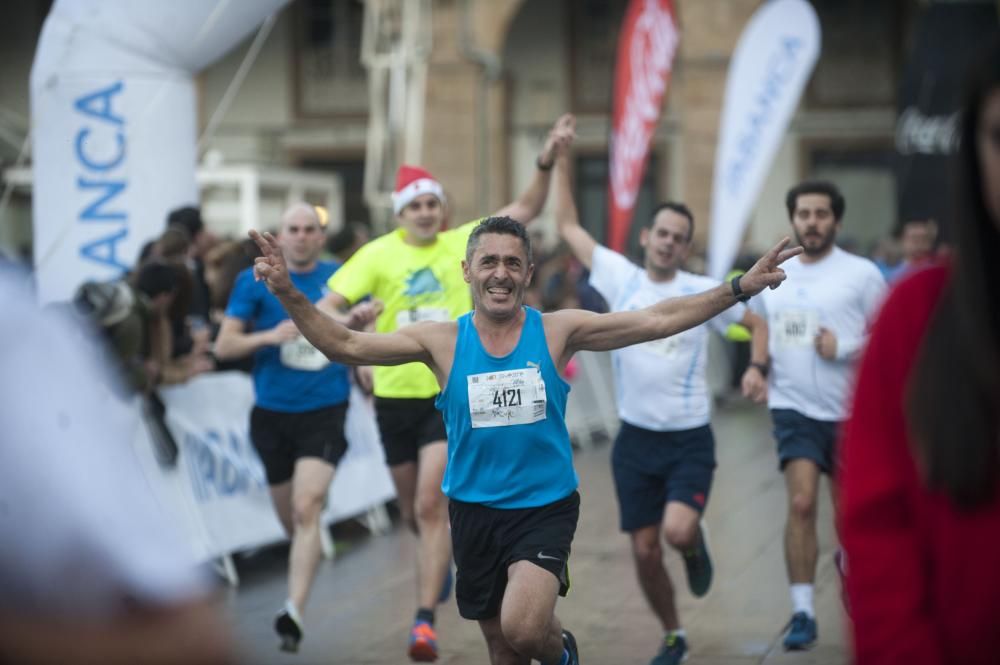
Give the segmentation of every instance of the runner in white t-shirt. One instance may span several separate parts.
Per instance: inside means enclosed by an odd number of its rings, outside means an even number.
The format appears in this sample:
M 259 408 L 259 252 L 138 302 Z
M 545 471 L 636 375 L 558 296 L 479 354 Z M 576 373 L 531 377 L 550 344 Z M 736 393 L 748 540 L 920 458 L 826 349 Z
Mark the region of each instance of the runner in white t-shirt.
M 785 556 L 791 587 L 793 616 L 783 643 L 787 650 L 810 649 L 818 636 L 812 597 L 818 551 L 816 521 L 818 486 L 821 473 L 832 474 L 835 456 L 834 446 L 838 428 L 845 419 L 855 360 L 864 344 L 866 332 L 887 289 L 883 277 L 874 263 L 841 250 L 834 245 L 844 211 L 844 198 L 834 185 L 824 182 L 804 182 L 789 190 L 786 204 L 795 235 L 805 252 L 784 264 L 789 279 L 783 290 L 763 292 L 751 302 L 751 307 L 767 319 L 770 331 L 769 347 L 771 363 L 769 398 L 780 465 L 784 473 L 789 500 L 785 537 Z
M 626 347 L 612 352 L 620 430 L 613 447 L 612 464 L 620 511 L 621 529 L 630 534 L 640 586 L 665 631 L 664 642 L 651 665 L 671 665 L 684 659 L 688 644 L 678 616 L 671 582 L 663 561 L 661 538 L 683 554 L 690 589 L 695 596 L 705 595 L 712 581 L 712 566 L 700 519 L 706 505 L 715 466 L 714 437 L 710 427 L 711 397 L 706 378 L 709 324 L 722 334 L 731 323 L 741 323 L 752 330 L 752 363 L 743 376 L 744 394 L 762 402 L 766 396 L 767 326 L 763 319 L 740 304 L 689 330 L 667 338 Z M 656 208 L 639 235 L 645 258 L 642 268 L 620 254 L 598 244 L 579 223 L 570 188 L 566 157 L 556 159 L 557 220 L 561 234 L 577 258 L 591 271 L 590 284 L 604 297 L 613 313 L 638 310 L 665 299 L 698 293 L 720 285 L 717 280 L 679 270 L 690 251 L 694 221 L 690 211 L 684 204 L 668 202 Z

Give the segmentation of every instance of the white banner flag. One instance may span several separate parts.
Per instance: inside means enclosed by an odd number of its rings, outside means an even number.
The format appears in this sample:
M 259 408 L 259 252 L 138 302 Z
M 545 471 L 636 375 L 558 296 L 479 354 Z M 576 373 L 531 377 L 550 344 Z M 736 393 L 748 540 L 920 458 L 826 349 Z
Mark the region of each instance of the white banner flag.
M 812 6 L 805 0 L 770 0 L 755 12 L 740 38 L 730 63 L 723 106 L 715 165 L 708 258 L 709 274 L 718 279 L 723 278 L 737 256 L 747 221 L 806 84 L 819 56 L 821 39 L 819 22 Z
M 169 210 L 198 202 L 195 174 L 196 111 L 193 74 L 229 50 L 287 0 L 174 0 L 170 2 L 136 2 L 132 0 L 57 0 L 43 27 L 31 72 L 34 253 L 40 301 L 67 300 L 82 281 L 115 279 L 132 266 L 143 244 L 163 233 Z

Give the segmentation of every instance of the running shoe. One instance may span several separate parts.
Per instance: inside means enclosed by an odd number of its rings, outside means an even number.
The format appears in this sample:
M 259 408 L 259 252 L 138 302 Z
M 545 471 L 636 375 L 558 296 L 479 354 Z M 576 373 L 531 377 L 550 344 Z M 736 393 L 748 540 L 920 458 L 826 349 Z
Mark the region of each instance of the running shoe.
M 649 665 L 677 665 L 685 661 L 688 656 L 688 650 L 685 638 L 679 635 L 670 634 L 664 637 L 659 651 L 655 657 L 650 661 Z
M 436 633 L 431 625 L 423 621 L 416 621 L 410 632 L 408 654 L 411 660 L 417 662 L 432 662 L 436 660 L 438 656 L 438 651 Z
M 293 653 L 298 651 L 299 644 L 303 637 L 303 633 L 301 621 L 295 608 L 289 601 L 283 609 L 277 614 L 274 625 L 275 630 L 278 634 L 281 640 L 280 650 Z
M 816 620 L 806 613 L 801 611 L 795 613 L 790 620 L 783 644 L 785 650 L 807 650 L 812 648 L 816 643 L 818 632 Z
M 580 665 L 580 661 L 577 644 L 574 636 L 569 631 L 564 629 L 562 632 L 562 637 L 564 648 L 569 654 L 569 660 L 567 665 Z
M 687 575 L 689 588 L 694 597 L 702 597 L 707 593 L 711 585 L 713 574 L 713 568 L 707 538 L 707 530 L 703 521 L 699 521 L 699 540 L 694 548 L 682 553 Z

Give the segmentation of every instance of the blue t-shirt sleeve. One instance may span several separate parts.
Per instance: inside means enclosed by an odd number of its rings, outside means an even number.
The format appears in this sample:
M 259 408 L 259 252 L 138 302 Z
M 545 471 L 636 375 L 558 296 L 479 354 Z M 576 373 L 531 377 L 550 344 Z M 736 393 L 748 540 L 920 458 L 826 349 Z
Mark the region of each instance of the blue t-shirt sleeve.
M 240 273 L 237 277 L 224 315 L 246 321 L 254 319 L 258 305 L 259 285 L 254 280 L 251 268 Z

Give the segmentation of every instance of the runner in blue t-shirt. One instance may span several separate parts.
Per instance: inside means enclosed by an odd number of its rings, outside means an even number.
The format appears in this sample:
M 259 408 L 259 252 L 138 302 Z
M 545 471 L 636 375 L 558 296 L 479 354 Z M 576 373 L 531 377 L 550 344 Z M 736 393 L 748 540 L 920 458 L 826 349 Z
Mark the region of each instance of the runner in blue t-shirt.
M 274 622 L 284 650 L 295 651 L 302 636 L 301 617 L 320 558 L 320 516 L 336 466 L 347 449 L 344 427 L 350 389 L 347 367 L 331 362 L 302 336 L 277 299 L 246 269 L 237 278 L 215 346 L 216 357 L 226 360 L 254 354 L 255 406 L 250 417 L 250 435 L 264 465 L 275 510 L 291 540 L 288 599 Z M 326 239 L 314 208 L 304 203 L 288 207 L 282 218 L 279 242 L 293 282 L 313 303 L 323 298 L 328 279 L 340 265 L 318 260 Z M 349 316 L 342 322 L 352 323 Z
M 461 616 L 478 621 L 487 642 L 492 663 L 522 663 L 534 658 L 544 665 L 579 665 L 576 642 L 554 614 L 557 596 L 568 589 L 567 565 L 580 507 L 564 415 L 568 387 L 557 375 L 577 350 L 609 350 L 673 335 L 701 323 L 766 288 L 778 286 L 785 276 L 779 265 L 802 249 L 785 250 L 787 237 L 738 279 L 698 294 L 664 300 L 642 309 L 601 315 L 576 309 L 542 314 L 522 304 L 533 270 L 530 242 L 522 225 L 507 217 L 489 217 L 470 234 L 462 267 L 473 297 L 474 311 L 454 322 L 423 321 L 389 333 L 356 333 L 330 319 L 295 287 L 278 243 L 268 234 L 251 233 L 264 254 L 255 263 L 255 273 L 280 300 L 304 335 L 328 357 L 350 364 L 390 365 L 422 361 L 433 371 L 442 390 L 436 404 L 445 417 L 449 457 L 442 487 L 449 500 L 456 570 L 456 597 Z

